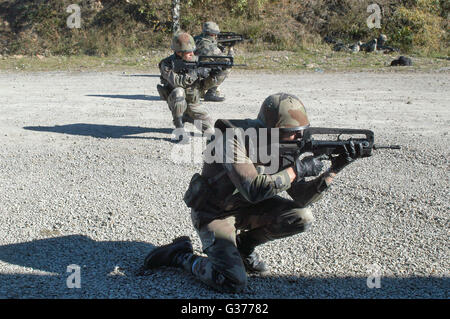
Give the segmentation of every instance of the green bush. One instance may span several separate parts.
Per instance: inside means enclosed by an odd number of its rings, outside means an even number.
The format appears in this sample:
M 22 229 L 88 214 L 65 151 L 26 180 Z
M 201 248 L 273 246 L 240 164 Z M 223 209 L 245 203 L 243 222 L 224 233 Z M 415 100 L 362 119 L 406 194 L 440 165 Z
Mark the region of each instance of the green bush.
M 443 18 L 438 15 L 441 11 L 439 0 L 417 0 L 417 7 L 408 8 L 402 5 L 397 9 L 393 18 L 394 22 L 392 29 L 392 40 L 399 45 L 403 50 L 410 51 L 414 49 L 421 51 L 427 54 L 438 51 L 443 49 L 442 45 L 445 37 L 444 24 Z
M 381 29 L 369 29 L 366 22 L 368 17 L 367 7 L 373 0 L 306 0 L 302 1 L 290 0 L 182 0 L 181 5 L 181 28 L 195 35 L 200 33 L 202 23 L 206 21 L 216 21 L 222 30 L 241 33 L 253 39 L 253 43 L 241 47 L 255 52 L 266 49 L 296 51 L 319 44 L 325 35 L 332 35 L 346 42 L 367 41 L 383 33 L 389 37 L 388 44 L 401 48 L 404 52 L 419 52 L 430 55 L 439 52 L 448 52 L 448 18 L 450 5 L 448 0 L 376 0 L 382 10 Z M 14 0 L 4 1 L 0 0 L 0 54 L 60 54 L 69 55 L 82 54 L 97 55 L 126 54 L 131 51 L 146 51 L 150 48 L 169 48 L 172 34 L 172 23 L 171 0 L 36 0 Z M 81 6 L 82 24 L 80 29 L 71 29 L 66 26 L 68 14 L 65 8 L 74 3 Z
M 366 7 L 374 1 L 370 0 L 363 1 L 341 0 L 334 3 L 340 3 L 339 10 L 331 11 L 325 24 L 323 35 L 332 35 L 346 42 L 352 42 L 360 40 L 365 41 L 378 37 L 382 33 L 388 35 L 388 44 L 399 48 L 405 52 L 418 52 L 426 54 L 448 50 L 448 19 L 444 19 L 449 15 L 449 1 L 435 0 L 380 0 L 376 2 L 382 10 L 381 23 L 381 29 L 374 28 L 369 29 L 366 21 L 370 14 Z M 329 1 L 314 1 L 316 10 L 320 11 Z

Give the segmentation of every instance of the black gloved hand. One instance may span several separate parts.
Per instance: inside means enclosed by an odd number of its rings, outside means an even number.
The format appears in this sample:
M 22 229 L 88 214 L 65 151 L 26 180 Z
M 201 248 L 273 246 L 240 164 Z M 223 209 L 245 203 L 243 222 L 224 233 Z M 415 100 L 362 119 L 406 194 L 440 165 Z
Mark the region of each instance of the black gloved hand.
M 324 166 L 322 162 L 321 161 L 325 159 L 323 156 L 317 157 L 309 156 L 300 160 L 298 157 L 295 161 L 295 169 L 297 177 L 296 178 L 297 181 L 301 181 L 304 177 L 308 177 L 315 176 L 319 175 Z
M 192 69 L 184 76 L 186 77 L 186 81 L 188 84 L 192 84 L 196 81 L 197 81 L 199 77 L 196 69 Z
M 203 79 L 207 78 L 210 74 L 210 71 L 212 71 L 208 68 L 202 67 L 200 67 L 196 69 L 198 77 L 202 79 Z
M 331 159 L 332 164 L 331 169 L 332 172 L 337 173 L 341 171 L 345 167 L 359 158 L 363 157 L 363 144 L 361 143 L 355 143 L 351 140 L 348 145 L 349 146 L 344 146 L 345 152 Z M 371 156 L 371 153 L 364 154 L 364 158 L 365 157 Z
M 224 69 L 220 66 L 218 66 L 212 69 L 211 70 L 210 75 L 212 76 L 216 76 L 220 74 L 223 70 Z

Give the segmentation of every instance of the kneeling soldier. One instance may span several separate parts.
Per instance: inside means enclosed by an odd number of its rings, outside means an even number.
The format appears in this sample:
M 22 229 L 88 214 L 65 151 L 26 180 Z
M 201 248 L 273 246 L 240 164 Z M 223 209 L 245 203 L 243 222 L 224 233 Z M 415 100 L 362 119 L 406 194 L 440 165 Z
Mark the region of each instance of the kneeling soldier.
M 174 126 L 178 129 L 179 141 L 185 143 L 189 141 L 189 137 L 184 130 L 184 122 L 194 123 L 197 119 L 201 125 L 199 129 L 203 132 L 213 133 L 212 120 L 208 114 L 200 105 L 200 92 L 204 89 L 205 83 L 213 81 L 211 75 L 203 69 L 193 69 L 188 72 L 178 72 L 174 69 L 175 63 L 179 60 L 190 62 L 195 62 L 197 58 L 194 54 L 195 48 L 195 42 L 191 35 L 184 32 L 180 32 L 173 37 L 171 48 L 175 53 L 159 62 L 159 67 L 161 74 L 161 85 L 157 85 L 158 92 L 162 99 L 167 101 L 169 107 L 172 113 Z
M 194 38 L 196 45 L 195 55 L 200 56 L 220 56 L 224 55 L 233 56 L 234 52 L 231 46 L 225 55 L 224 48 L 219 48 L 217 41 L 217 37 L 220 33 L 219 26 L 214 22 L 210 21 L 204 23 L 202 27 L 202 33 Z M 206 92 L 202 92 L 205 101 L 220 102 L 224 101 L 226 99 L 222 96 L 219 96 L 218 91 L 218 87 L 227 77 L 231 71 L 231 69 L 226 69 L 216 74 L 215 75 L 215 83 L 211 83 L 207 89 Z
M 332 162 L 331 168 L 319 176 L 323 168 L 322 160 L 312 156 L 295 159 L 293 164 L 287 166 L 279 165 L 270 173 L 264 173 L 267 168 L 259 159 L 252 161 L 249 157 L 249 141 L 243 139 L 229 138 L 228 133 L 223 135 L 216 133 L 215 138 L 211 143 L 217 147 L 216 152 L 223 151 L 225 155 L 220 162 L 204 161 L 202 173 L 194 175 L 184 198 L 186 204 L 190 207 L 193 224 L 200 237 L 206 257 L 195 255 L 189 237 L 176 238 L 172 243 L 155 249 L 146 257 L 144 264 L 145 269 L 153 269 L 162 266 L 180 267 L 191 273 L 201 281 L 220 291 L 235 293 L 243 290 L 247 284 L 247 272 L 263 273 L 268 271 L 268 267 L 260 258 L 255 249 L 258 245 L 304 232 L 310 227 L 314 219 L 309 205 L 321 198 L 323 193 L 329 186 L 335 174 L 358 157 L 353 148 Z M 279 139 L 266 145 L 277 145 L 278 141 L 301 139 L 305 128 L 310 126 L 304 105 L 297 97 L 283 92 L 269 96 L 263 103 L 256 120 L 217 120 L 216 125 L 222 132 L 230 130 L 235 131 L 251 128 L 258 130 L 265 128 L 278 128 Z M 285 190 L 293 200 L 278 195 Z M 305 182 L 305 177 L 319 177 Z M 224 161 L 225 157 L 235 161 Z

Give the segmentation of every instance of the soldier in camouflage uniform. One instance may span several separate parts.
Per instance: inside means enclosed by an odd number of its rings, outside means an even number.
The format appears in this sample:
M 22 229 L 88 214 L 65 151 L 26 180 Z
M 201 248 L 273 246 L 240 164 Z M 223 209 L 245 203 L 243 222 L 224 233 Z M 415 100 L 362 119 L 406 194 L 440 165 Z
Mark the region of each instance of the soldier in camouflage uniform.
M 161 85 L 157 85 L 158 92 L 163 100 L 166 100 L 173 115 L 173 122 L 178 131 L 179 141 L 185 143 L 189 141 L 189 137 L 184 130 L 184 122 L 194 123 L 195 120 L 199 120 L 201 124 L 201 128 L 202 132 L 213 133 L 212 120 L 208 114 L 200 105 L 200 95 L 201 91 L 216 84 L 216 79 L 202 68 L 196 69 L 184 74 L 174 72 L 174 64 L 175 60 L 180 59 L 187 61 L 196 61 L 196 56 L 194 55 L 195 47 L 194 39 L 188 33 L 180 32 L 173 37 L 171 49 L 174 50 L 174 54 L 164 59 L 159 63 L 159 67 L 161 74 Z
M 314 219 L 309 205 L 320 199 L 323 193 L 329 186 L 335 174 L 357 158 L 355 147 L 351 147 L 346 154 L 340 156 L 333 160 L 331 168 L 319 176 L 323 166 L 321 160 L 311 156 L 295 160 L 295 164 L 271 174 L 263 173 L 266 167 L 260 163 L 254 163 L 249 159 L 247 145 L 233 138 L 232 158 L 239 159 L 232 162 L 205 162 L 201 174 L 194 175 L 184 198 L 191 210 L 193 224 L 200 237 L 206 257 L 195 255 L 189 237 L 179 237 L 170 244 L 154 249 L 145 259 L 144 268 L 153 269 L 162 266 L 169 266 L 182 268 L 191 273 L 201 281 L 220 291 L 233 293 L 241 291 L 247 286 L 247 272 L 262 273 L 267 272 L 268 268 L 255 251 L 255 247 L 269 241 L 295 235 L 305 231 L 310 227 Z M 270 96 L 264 101 L 256 120 L 217 120 L 216 127 L 229 129 L 250 128 L 279 128 L 280 140 L 289 140 L 301 138 L 304 129 L 310 125 L 303 103 L 296 97 L 285 93 L 279 93 Z M 278 195 L 285 190 L 294 200 L 284 198 Z M 219 145 L 223 136 L 216 138 L 212 143 Z M 318 176 L 313 180 L 305 181 L 305 177 Z
M 196 45 L 195 56 L 205 55 L 209 56 L 226 55 L 223 48 L 219 48 L 217 41 L 217 36 L 220 32 L 219 26 L 214 22 L 210 21 L 204 23 L 202 29 L 202 34 L 197 36 L 194 38 Z M 224 96 L 219 96 L 218 91 L 218 87 L 226 78 L 230 74 L 231 69 L 227 69 L 215 74 L 216 80 L 216 85 L 209 88 L 206 92 L 202 92 L 205 101 L 221 102 L 225 100 Z M 228 51 L 228 56 L 233 56 L 234 52 L 231 46 Z

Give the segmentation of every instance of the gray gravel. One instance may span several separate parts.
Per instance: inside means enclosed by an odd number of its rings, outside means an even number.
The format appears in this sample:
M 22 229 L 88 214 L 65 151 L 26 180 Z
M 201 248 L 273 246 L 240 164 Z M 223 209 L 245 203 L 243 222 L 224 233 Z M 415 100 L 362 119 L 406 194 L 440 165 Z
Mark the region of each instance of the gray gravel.
M 316 221 L 307 233 L 268 243 L 258 249 L 273 271 L 267 276 L 250 276 L 247 290 L 240 294 L 223 294 L 215 292 L 180 270 L 165 269 L 138 277 L 137 272 L 148 252 L 156 245 L 166 244 L 179 235 L 191 235 L 195 251 L 200 252 L 200 242 L 191 224 L 189 212 L 181 199 L 192 175 L 201 169 L 201 163 L 174 163 L 170 156 L 176 146 L 171 141 L 171 116 L 165 102 L 159 100 L 156 89 L 159 79 L 155 70 L 147 74 L 46 72 L 42 73 L 0 73 L 0 298 L 437 298 L 449 298 L 449 177 L 450 73 L 312 73 L 296 74 L 232 73 L 221 89 L 228 99 L 223 103 L 203 103 L 213 118 L 254 118 L 262 101 L 270 94 L 282 91 L 298 95 L 305 102 L 313 126 L 365 128 L 374 130 L 377 143 L 402 144 L 402 151 L 380 151 L 371 158 L 360 160 L 337 177 L 333 186 L 321 201 L 313 205 Z M 80 266 L 81 288 L 67 288 L 68 265 Z M 380 283 L 380 288 L 368 288 L 368 284 Z M 373 274 L 376 270 L 379 275 L 379 283 Z

